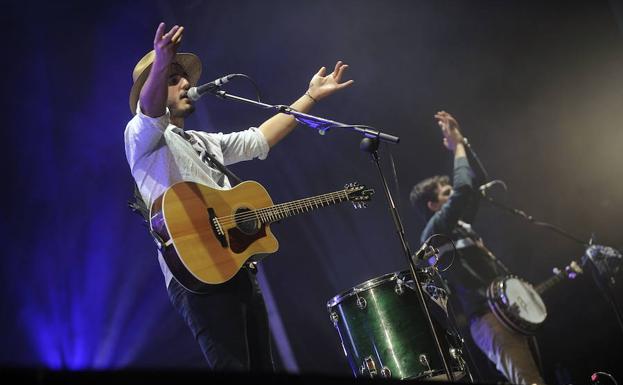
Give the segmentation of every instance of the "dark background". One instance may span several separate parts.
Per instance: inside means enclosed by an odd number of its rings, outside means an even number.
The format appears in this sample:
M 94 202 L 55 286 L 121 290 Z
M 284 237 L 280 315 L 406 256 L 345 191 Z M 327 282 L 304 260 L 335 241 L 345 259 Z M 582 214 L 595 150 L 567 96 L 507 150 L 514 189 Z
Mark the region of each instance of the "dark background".
M 195 52 L 203 59 L 203 82 L 233 72 L 247 73 L 258 82 L 268 103 L 288 103 L 300 96 L 319 66 L 332 67 L 338 58 L 350 64 L 347 79 L 356 79 L 354 86 L 321 102 L 312 112 L 342 122 L 367 124 L 402 137 L 400 145 L 381 147 L 381 158 L 400 210 L 411 246 L 416 248 L 423 222 L 407 200 L 412 185 L 429 175 L 450 172 L 452 163 L 432 115 L 441 108 L 455 115 L 492 177 L 505 180 L 510 190 L 495 197 L 587 240 L 593 233 L 599 243 L 622 247 L 623 206 L 623 108 L 623 10 L 619 2 L 595 1 L 543 4 L 521 1 L 183 1 L 95 2 L 63 1 L 46 4 L 28 0 L 4 3 L 3 13 L 3 148 L 0 159 L 4 172 L 0 221 L 3 248 L 0 365 L 60 369 L 203 368 L 203 358 L 189 331 L 169 304 L 153 245 L 138 216 L 126 208 L 133 185 L 124 155 L 123 129 L 131 117 L 128 106 L 132 67 L 151 47 L 158 21 L 186 26 L 182 50 Z M 297 373 L 350 374 L 337 337 L 326 311 L 326 300 L 364 281 L 406 267 L 374 164 L 358 148 L 359 136 L 335 129 L 323 137 L 302 125 L 272 151 L 267 160 L 235 165 L 234 172 L 264 184 L 276 203 L 335 190 L 353 179 L 378 190 L 368 210 L 355 211 L 345 206 L 326 209 L 272 226 L 281 246 L 279 252 L 262 262 L 261 275 L 278 348 L 274 349 L 281 369 Z M 547 382 L 585 384 L 593 371 L 604 370 L 622 379 L 623 335 L 589 274 L 555 288 L 546 298 L 551 317 L 539 335 Z M 536 284 L 548 277 L 552 268 L 582 258 L 583 246 L 484 204 L 475 225 L 492 250 L 515 273 Z M 228 132 L 259 124 L 270 115 L 253 107 L 204 97 L 186 127 Z M 227 90 L 252 97 L 250 85 L 237 80 Z M 391 175 L 390 154 L 395 162 L 397 179 Z

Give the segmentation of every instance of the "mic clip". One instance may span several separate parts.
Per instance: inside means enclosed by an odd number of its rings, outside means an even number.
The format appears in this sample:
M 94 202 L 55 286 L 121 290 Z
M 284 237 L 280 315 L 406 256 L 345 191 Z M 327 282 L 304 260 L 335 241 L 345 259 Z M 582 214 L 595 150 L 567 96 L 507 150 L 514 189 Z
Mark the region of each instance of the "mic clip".
M 424 243 L 420 248 L 415 254 L 414 256 L 416 261 L 418 260 L 422 260 L 427 259 L 438 254 L 439 254 L 439 250 L 433 246 L 428 244 L 429 243 Z
M 479 193 L 483 196 L 487 196 L 487 191 L 492 187 L 495 185 L 501 185 L 504 190 L 508 191 L 507 185 L 501 180 L 493 180 L 478 187 Z

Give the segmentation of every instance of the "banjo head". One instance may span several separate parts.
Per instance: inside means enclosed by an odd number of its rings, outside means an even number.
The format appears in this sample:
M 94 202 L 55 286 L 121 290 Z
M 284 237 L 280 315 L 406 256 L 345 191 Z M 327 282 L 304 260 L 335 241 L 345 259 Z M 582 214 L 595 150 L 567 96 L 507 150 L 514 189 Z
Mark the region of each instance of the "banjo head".
M 547 312 L 546 307 L 540 295 L 529 282 L 515 276 L 511 275 L 494 280 L 488 288 L 486 294 L 489 307 L 498 320 L 506 327 L 511 330 L 527 335 L 531 335 L 545 320 L 547 316 Z
M 535 324 L 539 324 L 546 320 L 547 314 L 546 307 L 541 297 L 531 284 L 519 278 L 514 277 L 510 277 L 505 280 L 504 289 L 504 295 L 510 311 L 522 320 L 529 323 Z

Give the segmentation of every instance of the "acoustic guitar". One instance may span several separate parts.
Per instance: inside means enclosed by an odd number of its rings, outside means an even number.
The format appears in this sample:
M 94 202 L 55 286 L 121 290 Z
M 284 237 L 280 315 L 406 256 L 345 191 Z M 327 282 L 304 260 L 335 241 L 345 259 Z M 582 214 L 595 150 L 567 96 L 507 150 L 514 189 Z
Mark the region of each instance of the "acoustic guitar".
M 278 241 L 271 232 L 270 224 L 288 217 L 347 201 L 352 202 L 356 208 L 365 207 L 365 203 L 371 199 L 374 191 L 356 183 L 347 184 L 343 190 L 275 205 L 265 188 L 257 182 L 246 181 L 228 190 L 215 189 L 198 183 L 182 182 L 174 184 L 153 202 L 150 211 L 150 231 L 175 279 L 187 289 L 199 293 L 203 292 L 211 285 L 224 283 L 230 279 L 247 263 L 257 261 L 278 250 Z

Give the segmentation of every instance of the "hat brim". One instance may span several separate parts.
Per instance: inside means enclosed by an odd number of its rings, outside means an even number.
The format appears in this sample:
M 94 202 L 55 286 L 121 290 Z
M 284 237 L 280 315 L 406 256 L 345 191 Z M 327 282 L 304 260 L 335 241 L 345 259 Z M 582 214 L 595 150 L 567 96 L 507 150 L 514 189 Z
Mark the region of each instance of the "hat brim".
M 196 86 L 202 71 L 202 63 L 197 55 L 190 53 L 177 53 L 173 62 L 180 65 L 188 75 L 188 80 L 191 86 Z M 133 115 L 136 114 L 136 110 L 141 90 L 150 72 L 153 62 L 145 68 L 134 83 L 131 90 L 129 99 L 130 109 Z

